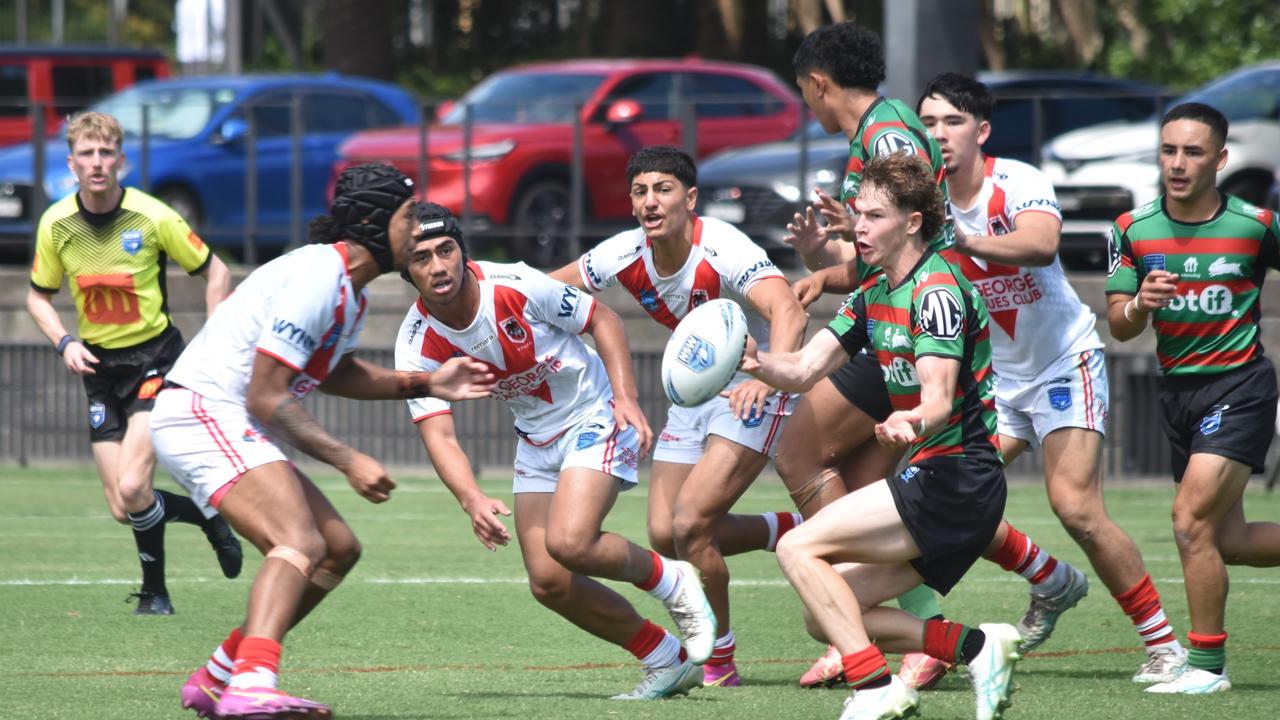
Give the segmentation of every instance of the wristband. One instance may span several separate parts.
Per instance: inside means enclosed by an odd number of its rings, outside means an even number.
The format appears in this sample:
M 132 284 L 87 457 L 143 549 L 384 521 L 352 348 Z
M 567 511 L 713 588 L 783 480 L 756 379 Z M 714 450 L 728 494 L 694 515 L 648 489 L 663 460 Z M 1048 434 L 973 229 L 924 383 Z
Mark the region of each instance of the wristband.
M 72 342 L 76 342 L 76 338 L 69 334 L 65 334 L 59 341 L 56 347 L 56 351 L 59 356 L 63 355 L 67 346 Z
M 1126 303 L 1123 309 L 1123 314 L 1126 321 L 1135 322 L 1131 315 L 1132 311 L 1136 308 L 1138 298 L 1135 295 L 1130 301 Z

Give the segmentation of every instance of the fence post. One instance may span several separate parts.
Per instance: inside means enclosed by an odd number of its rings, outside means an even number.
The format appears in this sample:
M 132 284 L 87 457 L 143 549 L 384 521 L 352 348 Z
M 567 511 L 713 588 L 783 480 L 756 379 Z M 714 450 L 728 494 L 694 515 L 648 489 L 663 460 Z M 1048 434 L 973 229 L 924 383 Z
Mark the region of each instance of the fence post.
M 151 189 L 150 180 L 150 104 L 143 103 L 141 111 L 142 128 L 140 150 L 140 185 L 144 192 L 150 193 Z
M 582 112 L 584 106 L 582 102 L 575 102 L 573 117 L 573 137 L 570 185 L 570 229 L 568 255 L 570 259 L 577 259 L 581 253 L 581 235 L 583 231 L 584 201 L 583 203 L 585 158 Z
M 47 207 L 48 199 L 45 192 L 46 160 L 46 133 L 44 104 L 40 102 L 35 102 L 32 107 L 33 114 L 32 119 L 33 130 L 32 143 L 33 149 L 32 158 L 32 183 L 29 201 L 31 205 L 30 217 L 32 218 L 34 228 Z M 34 253 L 34 244 L 32 248 Z
M 474 114 L 474 109 L 471 103 L 465 103 L 463 110 L 463 157 L 462 178 L 463 200 L 462 216 L 463 226 L 469 230 L 471 226 L 472 215 L 471 184 L 471 166 Z
M 256 226 L 258 206 L 258 183 L 256 149 L 257 126 L 254 108 L 250 106 L 245 109 L 246 127 L 244 147 L 245 153 L 245 220 L 243 242 L 243 260 L 246 265 L 253 266 L 257 264 Z
M 682 96 L 679 101 L 682 132 L 682 142 L 685 152 L 696 161 L 700 160 L 698 153 L 697 120 L 693 102 Z
M 429 157 L 428 126 L 434 117 L 435 108 L 432 104 L 419 107 L 420 118 L 418 131 L 418 156 L 417 160 L 418 170 L 418 184 L 417 193 L 419 198 L 425 200 L 429 199 L 427 193 L 429 185 L 428 171 Z
M 302 135 L 304 131 L 302 117 L 302 95 L 295 91 L 291 98 L 290 110 L 291 130 L 290 220 L 290 249 L 298 247 L 303 243 L 302 226 L 303 165 L 302 160 Z

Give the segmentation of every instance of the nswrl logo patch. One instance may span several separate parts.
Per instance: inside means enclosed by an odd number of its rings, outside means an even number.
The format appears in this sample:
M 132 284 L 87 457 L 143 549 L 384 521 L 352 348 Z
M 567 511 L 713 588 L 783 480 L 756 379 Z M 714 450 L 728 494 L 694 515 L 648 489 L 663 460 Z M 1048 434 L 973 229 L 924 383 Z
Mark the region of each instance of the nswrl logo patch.
M 1059 385 L 1049 387 L 1047 393 L 1050 404 L 1052 408 L 1060 412 L 1069 409 L 1072 403 L 1071 391 L 1069 387 Z
M 122 232 L 121 237 L 121 246 L 124 251 L 130 255 L 134 255 L 142 248 L 143 235 L 142 231 L 138 230 L 127 230 Z
M 105 421 L 105 404 L 98 402 L 90 404 L 88 415 L 90 424 L 93 429 L 97 429 L 103 425 Z
M 1210 411 L 1201 421 L 1199 429 L 1202 434 L 1206 436 L 1214 434 L 1221 428 L 1222 422 L 1222 415 L 1231 405 L 1214 405 Z

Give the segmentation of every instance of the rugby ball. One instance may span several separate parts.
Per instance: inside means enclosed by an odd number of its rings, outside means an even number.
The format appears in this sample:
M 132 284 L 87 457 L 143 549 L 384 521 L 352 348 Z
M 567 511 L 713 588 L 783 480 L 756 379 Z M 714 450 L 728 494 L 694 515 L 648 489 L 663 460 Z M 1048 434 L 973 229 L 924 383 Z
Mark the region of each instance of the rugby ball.
M 696 307 L 681 320 L 667 344 L 662 361 L 661 375 L 664 390 L 670 402 L 681 407 L 695 407 L 718 395 L 734 377 L 744 353 L 748 333 L 745 314 L 737 303 L 727 299 L 715 299 Z

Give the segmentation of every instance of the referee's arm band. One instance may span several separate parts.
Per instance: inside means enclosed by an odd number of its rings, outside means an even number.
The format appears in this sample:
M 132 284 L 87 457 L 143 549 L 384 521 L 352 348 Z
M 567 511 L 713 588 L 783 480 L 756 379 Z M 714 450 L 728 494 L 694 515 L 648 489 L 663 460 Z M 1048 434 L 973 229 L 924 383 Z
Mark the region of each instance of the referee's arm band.
M 55 295 L 59 292 L 57 288 L 50 289 L 40 285 L 31 280 L 30 284 L 32 289 L 43 294 L 50 295 Z

